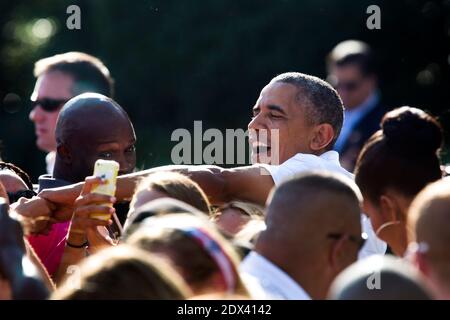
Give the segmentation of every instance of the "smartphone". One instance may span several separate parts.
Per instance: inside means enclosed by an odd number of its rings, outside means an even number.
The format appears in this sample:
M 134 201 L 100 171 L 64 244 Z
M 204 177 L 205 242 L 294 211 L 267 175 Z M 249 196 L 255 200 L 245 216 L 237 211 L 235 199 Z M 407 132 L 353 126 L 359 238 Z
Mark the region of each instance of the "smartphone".
M 117 177 L 119 170 L 119 164 L 115 161 L 100 159 L 96 161 L 93 175 L 102 179 L 107 180 L 105 184 L 98 185 L 94 187 L 91 191 L 91 193 L 95 193 L 107 195 L 111 197 L 115 195 L 116 189 L 116 183 Z M 111 214 L 97 213 L 92 213 L 89 217 L 102 220 L 108 220 L 111 218 Z M 112 207 L 111 203 L 107 204 Z

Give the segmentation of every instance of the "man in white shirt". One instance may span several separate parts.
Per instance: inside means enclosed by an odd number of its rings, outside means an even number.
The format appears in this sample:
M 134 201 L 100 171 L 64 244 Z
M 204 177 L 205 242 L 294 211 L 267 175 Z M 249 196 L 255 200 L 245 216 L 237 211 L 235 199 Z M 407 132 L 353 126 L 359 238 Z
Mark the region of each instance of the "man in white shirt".
M 263 89 L 253 108 L 253 117 L 248 126 L 255 134 L 251 135 L 253 165 L 228 169 L 215 166 L 168 166 L 155 168 L 119 177 L 116 195 L 118 199 L 130 199 L 139 180 L 150 173 L 165 170 L 177 171 L 188 175 L 198 183 L 207 194 L 212 204 L 219 205 L 236 199 L 265 205 L 270 190 L 276 185 L 295 174 L 311 170 L 323 170 L 341 173 L 347 176 L 353 176 L 340 166 L 338 153 L 332 150 L 334 144 L 339 135 L 343 120 L 343 104 L 337 92 L 326 82 L 316 77 L 300 73 L 289 72 L 275 77 Z M 76 199 L 82 189 L 80 185 L 58 191 L 47 191 L 40 195 L 58 207 L 58 203 L 66 206 Z
M 361 237 L 360 212 L 360 203 L 362 199 L 358 189 L 351 180 L 337 174 L 325 173 L 305 173 L 283 183 L 275 189 L 267 209 L 266 228 L 259 236 L 254 249 L 243 261 L 240 268 L 243 280 L 246 284 L 251 294 L 254 287 L 264 292 L 264 297 L 253 296 L 254 298 L 273 299 L 293 299 L 297 300 L 324 299 L 333 280 L 343 269 L 356 261 L 358 252 L 365 240 Z
M 143 176 L 155 171 L 168 170 L 180 171 L 189 175 L 198 182 L 208 195 L 213 204 L 228 202 L 234 199 L 245 200 L 265 205 L 268 194 L 278 178 L 271 177 L 269 167 L 260 165 L 261 162 L 283 168 L 294 162 L 293 171 L 298 172 L 320 168 L 347 173 L 339 166 L 337 153 L 331 150 L 339 134 L 343 119 L 343 104 L 336 91 L 326 82 L 316 77 L 300 73 L 291 72 L 282 74 L 274 78 L 263 89 L 253 108 L 253 117 L 247 127 L 256 134 L 251 135 L 252 158 L 255 165 L 227 169 L 216 166 L 199 166 L 189 165 L 160 167 L 138 172 L 131 176 L 127 175 L 119 179 L 117 193 L 119 197 L 131 196 L 134 190 L 135 183 Z M 56 193 L 51 199 L 51 193 L 47 193 L 48 200 L 59 201 Z M 260 138 L 265 132 L 267 139 Z M 272 132 L 277 135 L 272 137 Z

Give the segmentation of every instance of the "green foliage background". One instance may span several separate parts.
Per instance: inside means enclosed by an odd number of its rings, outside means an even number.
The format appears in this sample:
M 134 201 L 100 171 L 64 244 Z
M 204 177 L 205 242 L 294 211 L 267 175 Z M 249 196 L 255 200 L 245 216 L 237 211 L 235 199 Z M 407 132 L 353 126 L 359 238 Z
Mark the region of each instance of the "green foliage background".
M 138 138 L 138 158 L 139 168 L 170 163 L 170 150 L 176 143 L 170 141 L 171 131 L 180 127 L 192 129 L 194 120 L 203 120 L 203 128 L 246 128 L 252 107 L 261 89 L 274 75 L 287 71 L 298 71 L 325 77 L 324 57 L 337 42 L 350 38 L 361 39 L 371 44 L 379 57 L 382 93 L 387 106 L 413 105 L 429 110 L 441 118 L 446 128 L 449 129 L 450 76 L 449 67 L 450 1 L 431 1 L 409 0 L 390 1 L 344 0 L 245 0 L 241 1 L 221 0 L 202 1 L 160 0 L 112 0 L 58 1 L 54 0 L 24 1 L 1 1 L 0 6 L 0 138 L 3 142 L 2 158 L 17 164 L 32 174 L 34 179 L 45 170 L 44 154 L 36 149 L 33 125 L 28 119 L 29 107 L 28 100 L 34 84 L 32 73 L 34 60 L 70 50 L 84 51 L 101 58 L 109 68 L 116 81 L 116 100 L 128 111 L 135 126 Z M 27 32 L 35 19 L 52 19 L 56 32 L 46 41 L 37 42 L 27 38 Z M 66 25 L 66 8 L 73 3 L 81 7 L 82 30 L 67 30 Z M 366 26 L 366 7 L 375 3 L 381 7 L 381 30 L 368 30 Z M 4 98 L 9 93 L 15 93 L 22 99 L 12 103 Z

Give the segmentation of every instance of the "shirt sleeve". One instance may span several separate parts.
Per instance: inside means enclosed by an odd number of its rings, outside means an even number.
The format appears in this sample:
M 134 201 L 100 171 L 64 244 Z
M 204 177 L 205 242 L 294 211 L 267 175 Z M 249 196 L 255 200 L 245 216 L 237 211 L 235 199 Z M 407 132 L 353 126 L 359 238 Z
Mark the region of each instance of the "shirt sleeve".
M 297 156 L 289 159 L 280 165 L 258 164 L 269 172 L 276 186 L 280 185 L 283 182 L 291 178 L 295 175 L 305 171 L 309 169 L 305 162 L 300 160 Z

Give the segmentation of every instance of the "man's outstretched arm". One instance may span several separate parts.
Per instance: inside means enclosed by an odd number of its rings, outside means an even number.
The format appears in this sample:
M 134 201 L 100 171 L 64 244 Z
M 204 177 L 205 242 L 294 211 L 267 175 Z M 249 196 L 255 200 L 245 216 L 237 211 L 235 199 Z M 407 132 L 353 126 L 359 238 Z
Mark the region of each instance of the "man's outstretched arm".
M 239 200 L 252 202 L 264 205 L 268 195 L 274 184 L 272 178 L 260 166 L 250 166 L 226 169 L 216 166 L 190 166 L 170 165 L 150 169 L 118 177 L 117 184 L 116 198 L 119 200 L 129 200 L 133 195 L 137 184 L 143 178 L 154 172 L 169 171 L 175 171 L 186 175 L 198 183 L 208 196 L 212 204 L 217 205 L 234 200 Z M 83 185 L 83 183 L 76 184 L 54 189 L 44 190 L 38 195 L 56 205 L 57 209 L 63 212 L 68 212 L 67 208 L 71 206 L 80 193 Z
M 169 171 L 175 171 L 186 175 L 199 184 L 208 196 L 211 203 L 217 205 L 228 202 L 232 200 L 239 200 L 252 202 L 264 205 L 268 195 L 274 184 L 272 179 L 268 172 L 258 166 L 250 166 L 227 169 L 216 166 L 207 165 L 191 166 L 170 165 L 168 166 L 158 167 L 147 170 L 125 175 L 119 177 L 117 183 L 117 191 L 116 195 L 119 200 L 130 199 L 133 195 L 138 181 L 143 178 L 154 172 Z

